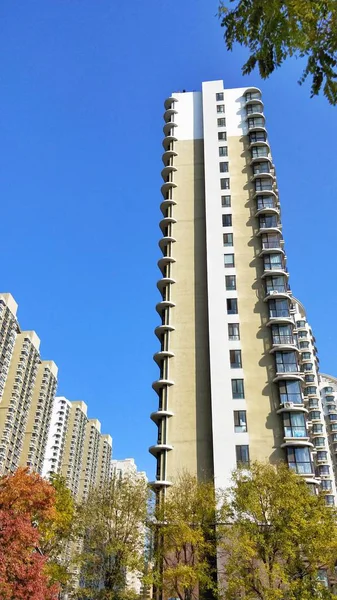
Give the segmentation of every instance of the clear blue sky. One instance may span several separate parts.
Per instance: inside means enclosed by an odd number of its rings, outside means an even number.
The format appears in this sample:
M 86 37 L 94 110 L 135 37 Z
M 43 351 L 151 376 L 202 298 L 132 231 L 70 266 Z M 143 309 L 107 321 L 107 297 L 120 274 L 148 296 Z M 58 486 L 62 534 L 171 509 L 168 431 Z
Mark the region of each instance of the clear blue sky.
M 269 134 L 278 177 L 289 266 L 293 291 L 304 303 L 316 335 L 323 371 L 337 375 L 336 355 L 337 323 L 335 315 L 337 285 L 335 252 L 337 214 L 336 171 L 337 111 L 322 98 L 310 100 L 308 89 L 297 86 L 301 63 L 293 61 L 263 84 L 257 74 L 248 79 L 241 76 L 240 67 L 245 53 L 238 49 L 233 55 L 226 52 L 217 16 L 217 1 L 204 0 L 127 0 L 2 0 L 0 10 L 0 95 L 1 291 L 12 293 L 19 304 L 19 320 L 23 329 L 35 329 L 41 339 L 42 358 L 55 360 L 59 367 L 59 393 L 88 403 L 90 416 L 101 419 L 104 431 L 113 435 L 115 458 L 134 456 L 140 467 L 154 473 L 154 460 L 146 451 L 155 438 L 155 427 L 147 417 L 158 401 L 150 386 L 158 371 L 151 358 L 158 345 L 152 330 L 159 321 L 154 308 L 159 296 L 156 289 L 159 229 L 160 180 L 163 101 L 173 90 L 199 90 L 202 80 L 223 79 L 229 88 L 250 84 L 262 86 Z

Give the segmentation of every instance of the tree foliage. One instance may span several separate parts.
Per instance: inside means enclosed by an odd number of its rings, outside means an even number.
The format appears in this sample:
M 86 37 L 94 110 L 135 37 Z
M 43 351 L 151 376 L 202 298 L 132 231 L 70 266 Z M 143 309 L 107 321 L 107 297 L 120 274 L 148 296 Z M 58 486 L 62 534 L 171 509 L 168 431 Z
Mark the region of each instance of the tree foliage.
M 333 570 L 337 555 L 337 537 L 336 514 L 333 509 L 326 507 L 323 497 L 313 495 L 304 481 L 283 465 L 276 467 L 254 463 L 249 470 L 239 470 L 234 473 L 232 487 L 228 492 L 222 520 L 221 549 L 221 561 L 224 571 L 225 587 L 222 591 L 226 600 L 235 600 L 243 598 L 247 600 L 308 600 L 336 597 L 319 580 L 322 569 L 329 571 Z
M 66 484 L 66 480 L 61 476 L 53 473 L 50 482 L 55 492 L 55 511 L 51 518 L 45 520 L 40 528 L 41 536 L 40 547 L 44 554 L 48 556 L 48 561 L 46 569 L 52 581 L 59 582 L 63 586 L 67 584 L 71 577 L 71 566 L 68 554 L 66 551 L 73 540 L 76 515 L 76 507 L 71 493 Z
M 144 555 L 145 531 L 149 493 L 147 483 L 143 477 L 128 475 L 124 475 L 121 479 L 116 475 L 101 488 L 92 490 L 88 498 L 79 508 L 80 529 L 82 530 L 82 548 L 79 558 L 81 573 L 81 587 L 78 591 L 78 597 L 93 600 L 115 600 L 129 598 L 134 595 L 127 583 L 128 574 L 132 573 L 141 575 L 144 568 Z
M 312 77 L 311 96 L 317 95 L 321 89 L 331 104 L 337 105 L 337 2 L 332 0 L 230 0 L 228 2 L 221 2 L 219 12 L 221 19 L 221 24 L 225 29 L 224 35 L 227 49 L 232 50 L 235 41 L 249 49 L 250 55 L 242 70 L 244 74 L 249 74 L 257 65 L 262 79 L 266 78 L 290 56 L 307 57 L 307 63 L 299 83 L 303 83 L 308 76 Z
M 200 592 L 206 591 L 212 595 L 216 588 L 216 555 L 215 528 L 217 508 L 213 483 L 203 482 L 198 482 L 195 477 L 187 473 L 182 473 L 168 492 L 164 502 L 159 503 L 156 509 L 154 522 L 156 542 L 153 580 L 156 587 L 162 590 L 166 598 L 171 596 L 184 600 L 190 600 L 198 597 Z
M 26 469 L 19 469 L 13 474 L 0 478 L 0 599 L 5 600 L 53 600 L 57 598 L 58 587 L 50 584 L 49 579 L 45 572 L 47 557 L 42 555 L 39 547 L 40 543 L 40 525 L 55 515 L 54 501 L 55 493 L 51 485 L 35 473 L 29 474 Z

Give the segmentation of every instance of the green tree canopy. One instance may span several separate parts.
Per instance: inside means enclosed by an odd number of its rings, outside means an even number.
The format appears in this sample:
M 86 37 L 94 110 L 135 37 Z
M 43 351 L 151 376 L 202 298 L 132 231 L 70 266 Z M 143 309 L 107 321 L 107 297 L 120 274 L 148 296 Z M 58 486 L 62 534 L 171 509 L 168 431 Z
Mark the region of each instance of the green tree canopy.
M 321 89 L 331 104 L 337 105 L 337 0 L 230 0 L 221 2 L 219 11 L 222 25 L 225 29 L 225 41 L 228 50 L 232 50 L 235 42 L 249 48 L 250 55 L 242 70 L 244 74 L 249 74 L 257 65 L 262 79 L 266 78 L 289 57 L 307 57 L 307 62 L 300 83 L 311 75 L 311 96 L 317 95 Z
M 273 465 L 254 463 L 249 470 L 239 470 L 234 473 L 231 487 L 228 491 L 222 520 L 220 549 L 223 572 L 224 587 L 221 591 L 226 600 L 257 600 L 308 600 L 336 597 L 320 581 L 321 576 L 333 572 L 337 554 L 337 536 L 336 511 L 325 506 L 324 497 L 312 494 L 305 481 L 288 469 L 286 465 L 280 464 L 276 469 Z

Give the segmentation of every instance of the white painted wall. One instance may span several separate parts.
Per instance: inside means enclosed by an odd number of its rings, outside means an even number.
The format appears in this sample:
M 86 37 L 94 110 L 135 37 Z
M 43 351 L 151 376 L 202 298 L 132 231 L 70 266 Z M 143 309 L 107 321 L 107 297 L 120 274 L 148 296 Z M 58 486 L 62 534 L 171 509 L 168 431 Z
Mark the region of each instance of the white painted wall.
M 202 101 L 202 96 L 201 92 L 187 92 L 185 93 L 176 93 L 172 95 L 177 99 L 174 107 L 177 113 L 174 117 L 174 122 L 178 125 L 175 129 L 174 134 L 178 140 L 182 140 L 203 139 Z

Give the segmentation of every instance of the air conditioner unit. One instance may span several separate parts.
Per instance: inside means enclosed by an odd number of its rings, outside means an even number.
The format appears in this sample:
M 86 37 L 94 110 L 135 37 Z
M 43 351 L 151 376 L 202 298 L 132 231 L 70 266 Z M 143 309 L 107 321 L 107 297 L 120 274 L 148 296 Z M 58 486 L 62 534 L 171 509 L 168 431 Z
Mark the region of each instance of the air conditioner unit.
M 280 293 L 276 290 L 272 290 L 268 293 L 270 293 L 270 295 L 277 295 Z
M 284 405 L 285 408 L 293 408 L 294 404 L 293 402 L 285 402 Z

